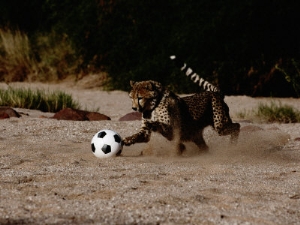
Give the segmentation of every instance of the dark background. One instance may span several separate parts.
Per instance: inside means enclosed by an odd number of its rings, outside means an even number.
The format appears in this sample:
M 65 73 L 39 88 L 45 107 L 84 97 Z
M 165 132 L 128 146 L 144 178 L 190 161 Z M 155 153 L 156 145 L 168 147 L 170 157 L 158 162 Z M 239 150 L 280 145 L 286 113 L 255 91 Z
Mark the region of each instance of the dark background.
M 192 92 L 197 90 L 196 86 L 177 69 L 169 59 L 169 55 L 175 54 L 186 60 L 192 68 L 207 80 L 220 87 L 223 92 L 228 95 L 277 96 L 298 96 L 300 80 L 300 5 L 299 1 L 281 0 L 246 0 L 242 1 L 226 0 L 163 0 L 88 0 L 32 0 L 28 1 L 20 0 L 0 1 L 0 26 L 15 29 L 19 29 L 28 35 L 33 45 L 35 36 L 40 33 L 54 32 L 68 36 L 72 43 L 78 57 L 82 58 L 80 66 L 81 71 L 91 72 L 106 71 L 112 79 L 110 85 L 115 89 L 127 90 L 129 86 L 129 80 L 140 80 L 153 79 L 161 82 L 177 92 Z

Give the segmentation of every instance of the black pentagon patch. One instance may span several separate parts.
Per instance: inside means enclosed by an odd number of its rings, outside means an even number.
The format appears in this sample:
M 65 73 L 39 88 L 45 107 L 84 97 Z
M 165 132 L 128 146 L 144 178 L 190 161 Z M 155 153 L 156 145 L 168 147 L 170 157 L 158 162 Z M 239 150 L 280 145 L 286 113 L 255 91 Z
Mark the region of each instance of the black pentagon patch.
M 98 134 L 98 138 L 102 138 L 107 134 L 105 133 L 107 132 L 103 131 Z
M 96 149 L 94 143 L 92 143 L 91 146 L 93 153 L 94 151 L 94 154 Z
M 115 141 L 118 143 L 122 142 L 121 141 L 121 139 L 119 135 L 115 134 L 114 137 Z
M 101 149 L 105 155 L 106 154 L 107 154 L 111 152 L 111 146 L 109 145 L 104 144 L 102 148 Z

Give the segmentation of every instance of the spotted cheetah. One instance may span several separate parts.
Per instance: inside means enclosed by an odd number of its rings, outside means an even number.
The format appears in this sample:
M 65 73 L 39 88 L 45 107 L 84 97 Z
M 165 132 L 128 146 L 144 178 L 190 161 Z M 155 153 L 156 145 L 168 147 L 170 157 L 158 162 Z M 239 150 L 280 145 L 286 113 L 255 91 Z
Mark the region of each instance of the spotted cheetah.
M 139 132 L 123 139 L 123 144 L 127 146 L 137 143 L 147 142 L 150 140 L 151 132 L 157 132 L 161 134 L 168 140 L 175 140 L 177 154 L 181 155 L 185 148 L 183 142 L 193 142 L 198 146 L 200 150 L 209 150 L 203 138 L 203 131 L 206 126 L 211 126 L 217 131 L 219 135 L 231 135 L 231 141 L 236 142 L 238 138 L 241 124 L 233 123 L 229 115 L 229 109 L 227 105 L 224 101 L 224 95 L 214 86 L 201 78 L 190 69 L 187 68 L 185 63 L 181 68 L 188 75 L 192 75 L 192 80 L 197 83 L 207 91 L 188 96 L 182 98 L 165 88 L 161 83 L 152 80 L 136 82 L 130 81 L 131 89 L 129 96 L 132 101 L 132 109 L 142 113 L 142 124 Z M 176 56 L 172 56 L 171 59 L 176 60 Z M 177 65 L 181 62 L 176 61 Z

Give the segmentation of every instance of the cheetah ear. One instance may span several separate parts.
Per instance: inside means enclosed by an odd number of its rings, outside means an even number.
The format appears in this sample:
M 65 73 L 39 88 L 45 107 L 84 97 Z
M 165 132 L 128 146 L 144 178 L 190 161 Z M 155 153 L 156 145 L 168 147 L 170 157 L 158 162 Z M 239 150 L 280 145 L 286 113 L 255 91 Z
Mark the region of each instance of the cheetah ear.
M 156 91 L 162 92 L 163 91 L 163 87 L 162 84 L 156 81 L 153 81 L 151 82 L 153 90 L 158 90 Z
M 130 86 L 133 87 L 136 82 L 137 81 L 134 81 L 130 80 Z

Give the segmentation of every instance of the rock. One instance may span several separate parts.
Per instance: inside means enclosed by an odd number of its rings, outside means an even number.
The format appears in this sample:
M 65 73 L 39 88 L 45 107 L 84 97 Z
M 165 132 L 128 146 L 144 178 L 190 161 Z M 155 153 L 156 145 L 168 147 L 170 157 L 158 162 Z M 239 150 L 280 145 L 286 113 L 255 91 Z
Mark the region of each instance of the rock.
M 0 112 L 0 119 L 5 119 L 10 118 L 8 114 L 4 112 Z
M 0 119 L 3 119 L 13 117 L 19 117 L 17 118 L 21 117 L 21 115 L 13 109 L 11 107 L 1 106 L 0 107 Z
M 69 108 L 65 108 L 56 113 L 55 114 L 53 117 L 54 119 L 63 120 L 83 121 L 87 121 L 106 120 L 110 120 L 110 117 L 107 116 L 100 113 L 81 110 Z
M 65 108 L 54 114 L 53 118 L 60 120 L 72 120 L 79 121 L 88 120 L 85 116 L 85 114 L 78 110 L 73 109 L 69 108 Z
M 141 120 L 142 118 L 142 114 L 138 112 L 133 112 L 129 113 L 120 118 L 119 121 L 128 121 L 137 120 Z
M 89 121 L 93 121 L 106 120 L 111 120 L 111 118 L 103 114 L 95 112 L 89 112 L 86 114 L 86 118 L 87 117 Z

